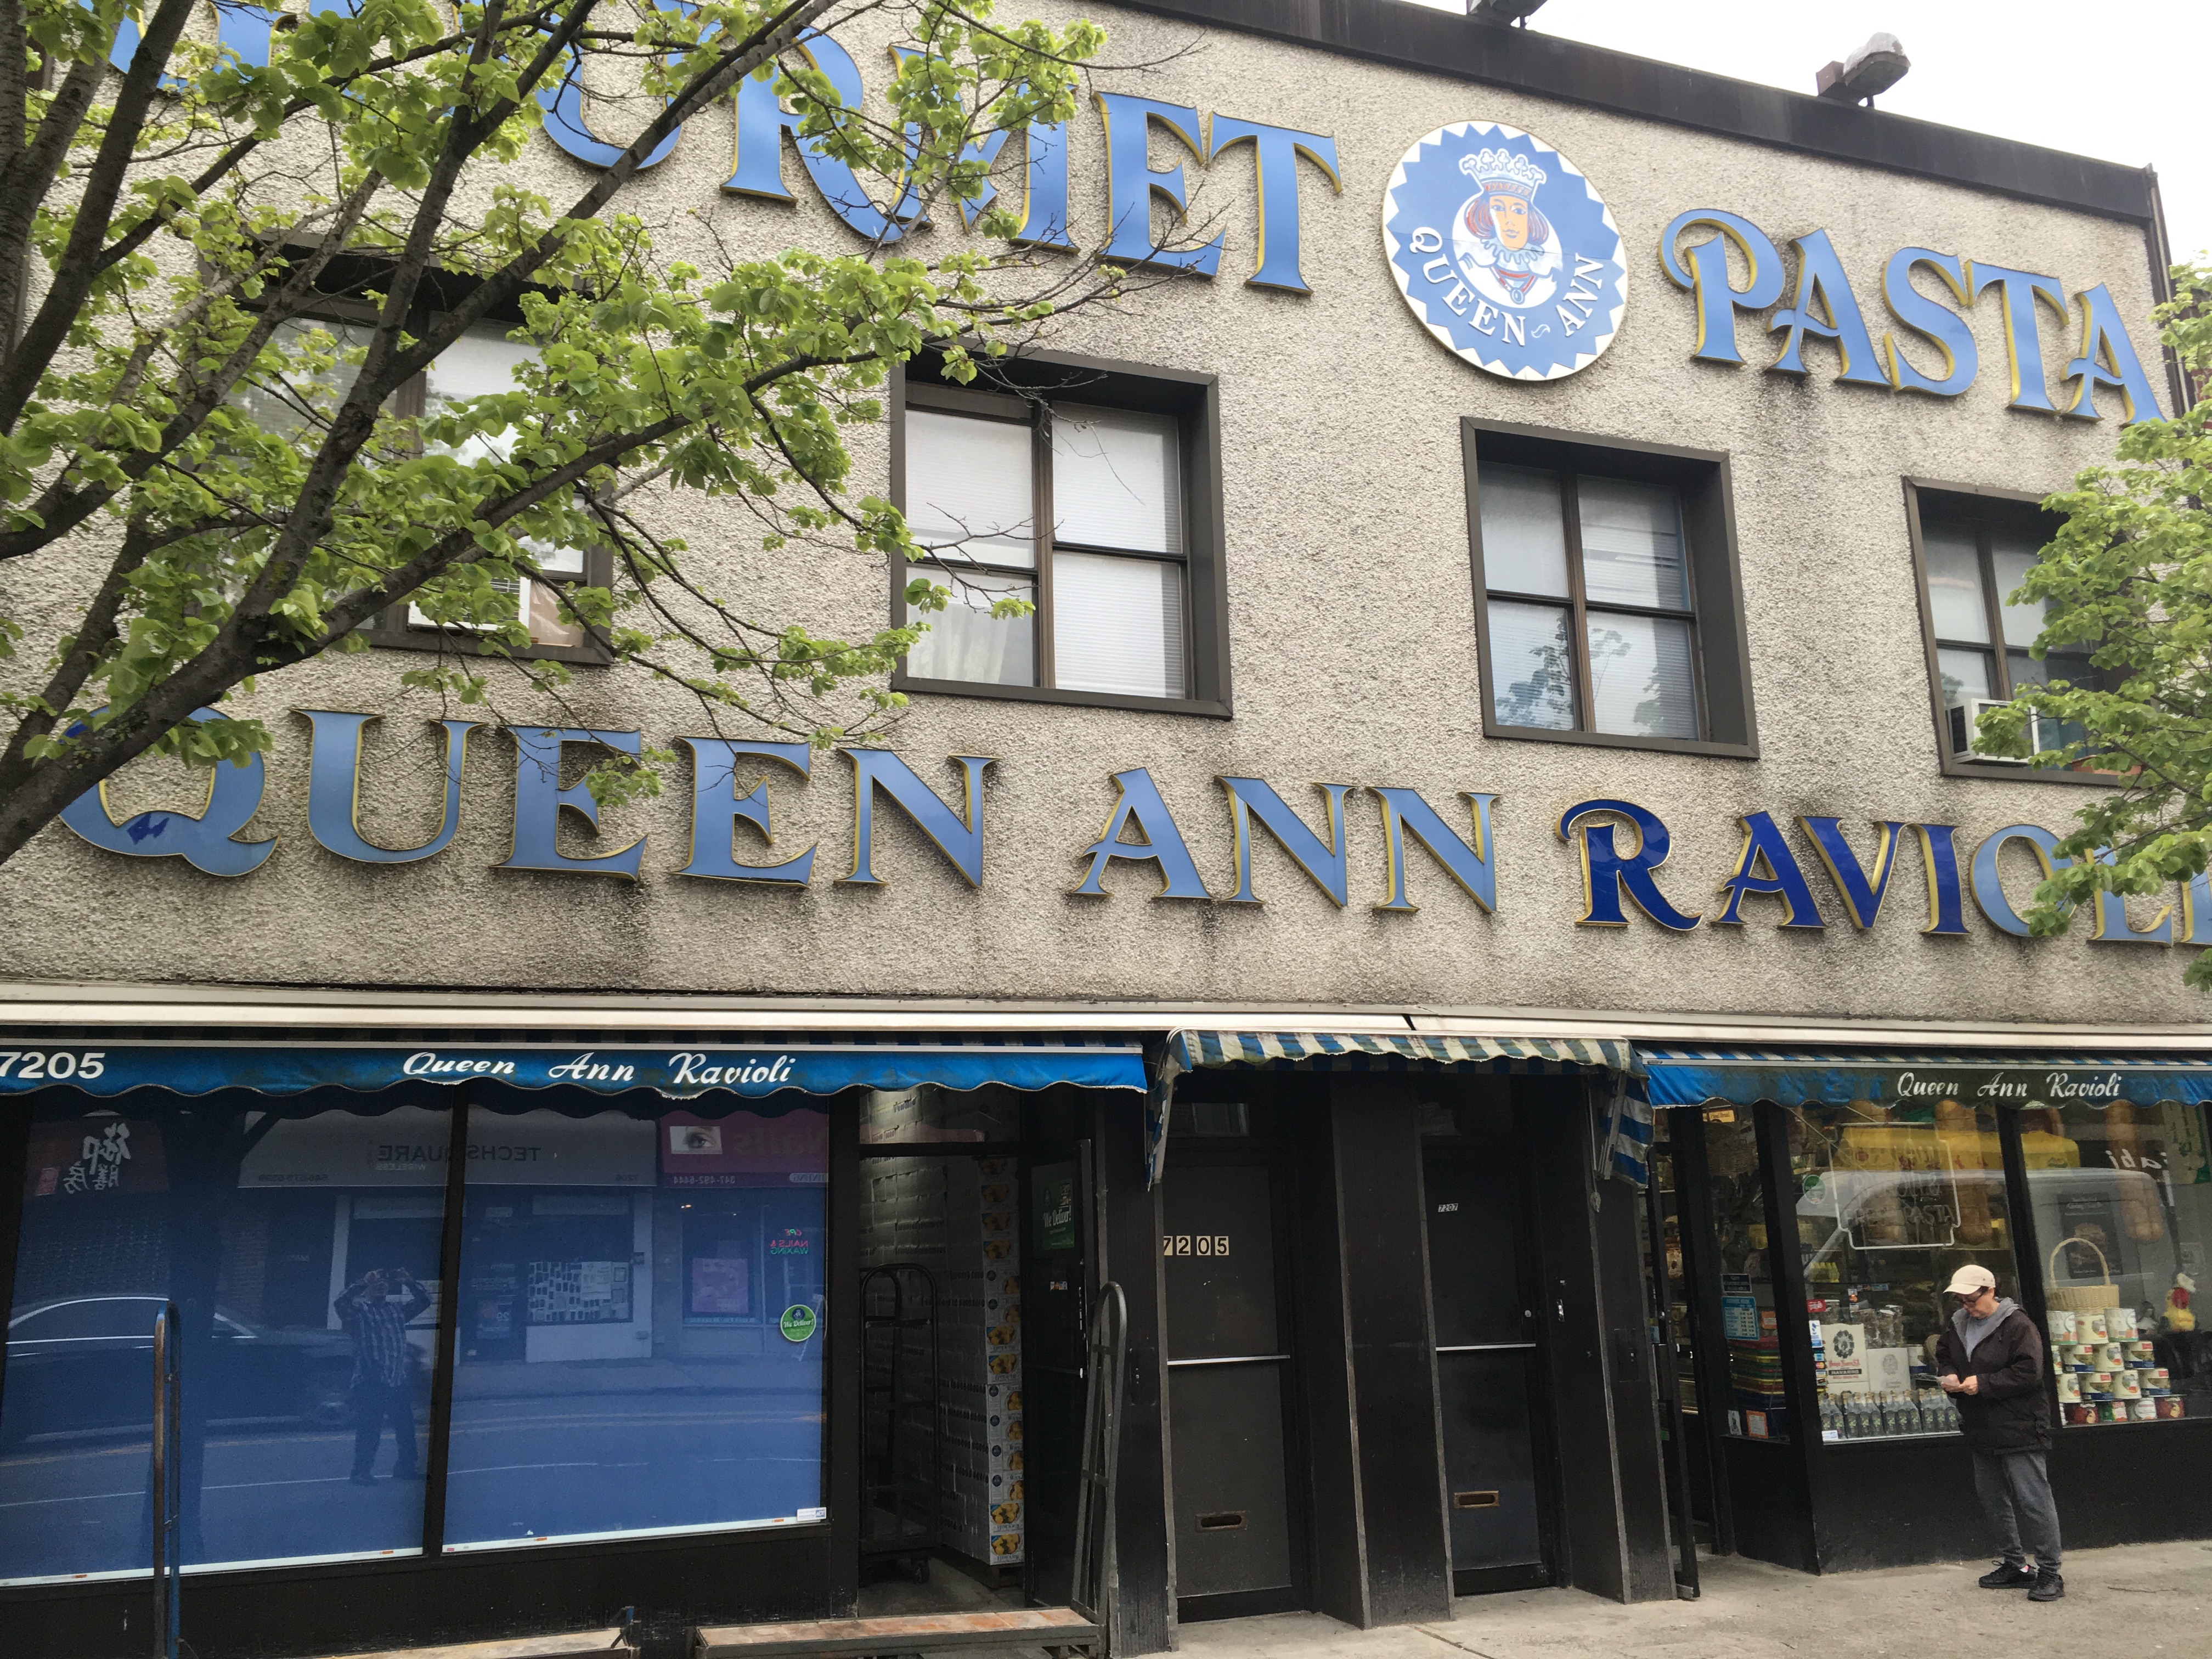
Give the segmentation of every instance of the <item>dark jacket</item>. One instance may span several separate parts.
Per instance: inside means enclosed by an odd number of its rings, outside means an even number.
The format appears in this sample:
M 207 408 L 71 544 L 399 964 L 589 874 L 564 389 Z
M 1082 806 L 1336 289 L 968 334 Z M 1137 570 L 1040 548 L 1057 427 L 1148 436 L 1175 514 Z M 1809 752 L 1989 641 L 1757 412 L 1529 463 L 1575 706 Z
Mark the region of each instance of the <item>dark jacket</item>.
M 1970 1359 L 1955 1327 L 1948 1324 L 1940 1334 L 1937 1350 L 1937 1374 L 1978 1378 L 1976 1395 L 1952 1395 L 1967 1443 L 1977 1451 L 1999 1454 L 2048 1449 L 2051 1440 L 2051 1412 L 2045 1380 L 2045 1352 L 2039 1332 L 2026 1313 L 2015 1308 L 1976 1346 Z

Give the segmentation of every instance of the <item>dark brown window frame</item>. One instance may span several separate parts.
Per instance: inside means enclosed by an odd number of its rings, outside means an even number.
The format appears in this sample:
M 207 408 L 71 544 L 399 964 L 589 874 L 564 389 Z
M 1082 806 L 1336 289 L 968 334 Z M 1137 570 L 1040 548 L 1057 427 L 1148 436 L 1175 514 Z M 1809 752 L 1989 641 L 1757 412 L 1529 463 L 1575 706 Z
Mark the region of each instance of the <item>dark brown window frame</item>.
M 359 631 L 373 647 L 508 658 L 520 660 L 558 660 L 582 665 L 608 665 L 616 659 L 611 649 L 590 641 L 574 646 L 534 644 L 521 649 L 490 650 L 472 631 L 456 626 L 430 628 L 411 625 L 407 614 L 411 600 L 404 599 L 379 611 Z M 295 319 L 307 325 L 336 323 L 354 326 L 374 325 L 379 314 L 374 305 L 332 295 L 317 300 Z M 613 579 L 613 555 L 603 546 L 586 548 L 583 571 L 580 576 L 546 575 L 530 579 L 553 584 L 610 587 Z M 427 370 L 414 376 L 393 393 L 393 410 L 400 418 L 420 419 L 425 410 Z M 446 307 L 419 307 L 410 313 L 406 329 L 417 337 Z M 519 327 L 520 316 L 486 318 L 486 325 Z
M 1957 755 L 1951 744 L 1948 708 L 1944 698 L 1923 532 L 1925 520 L 1975 522 L 1984 581 L 1984 605 L 1990 614 L 1990 642 L 1984 646 L 1959 641 L 1954 648 L 1987 651 L 1995 659 L 1997 682 L 2010 696 L 2011 681 L 2002 626 L 2002 596 L 1995 591 L 1987 528 L 1970 509 L 1974 501 L 1994 504 L 1996 510 L 1980 517 L 2016 514 L 2023 524 L 2039 516 L 2055 524 L 2040 508 L 2043 495 L 1907 476 L 1902 479 L 1909 543 L 1921 627 L 1940 771 L 1943 776 L 2110 788 L 2118 787 L 2118 775 L 2065 769 L 2039 769 L 2022 763 L 1983 760 Z M 1952 497 L 1956 501 L 1939 501 L 1930 514 L 1923 497 Z
M 1461 423 L 1483 733 L 1492 738 L 1747 759 L 1759 757 L 1729 458 L 1725 453 L 1464 416 Z M 1673 486 L 1680 494 L 1692 599 L 1690 611 L 1605 604 L 1598 611 L 1692 619 L 1696 683 L 1704 738 L 1688 739 L 1504 725 L 1495 718 L 1487 586 L 1482 543 L 1479 467 L 1485 461 L 1562 476 L 1599 476 Z M 1566 514 L 1571 603 L 1578 624 L 1586 614 L 1579 558 L 1579 514 Z M 1576 653 L 1578 709 L 1591 708 L 1586 647 Z M 1516 591 L 1500 588 L 1497 597 L 1513 601 Z
M 919 358 L 894 372 L 890 404 L 891 496 L 902 511 L 906 505 L 906 411 L 909 406 L 1028 424 L 1032 433 L 1036 569 L 978 565 L 979 573 L 1018 574 L 1035 581 L 1037 601 L 1034 660 L 1040 682 L 1052 672 L 1051 566 L 1054 550 L 1171 562 L 1167 556 L 1054 541 L 1052 532 L 1048 407 L 1054 400 L 1174 416 L 1178 422 L 1183 495 L 1185 647 L 1189 696 L 1176 698 L 929 678 L 911 674 L 902 658 L 891 689 L 905 693 L 1232 718 L 1217 376 L 1063 353 L 1033 352 L 989 363 L 974 386 L 945 381 L 931 359 Z M 908 565 L 889 571 L 891 625 L 905 625 L 904 590 L 919 567 Z

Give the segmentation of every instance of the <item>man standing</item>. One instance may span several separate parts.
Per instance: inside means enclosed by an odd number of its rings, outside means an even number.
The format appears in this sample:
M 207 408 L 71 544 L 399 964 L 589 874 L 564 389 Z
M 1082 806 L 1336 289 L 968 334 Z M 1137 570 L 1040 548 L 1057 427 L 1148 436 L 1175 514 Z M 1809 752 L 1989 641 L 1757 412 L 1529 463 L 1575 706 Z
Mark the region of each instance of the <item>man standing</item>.
M 1957 1270 L 1946 1290 L 1960 1304 L 1938 1343 L 1939 1382 L 1956 1403 L 1962 1431 L 1972 1449 L 1978 1498 L 2002 1559 L 1978 1581 L 1984 1588 L 2027 1588 L 2032 1601 L 2053 1601 L 2065 1593 L 2060 1567 L 2060 1530 L 2045 1468 L 2051 1429 L 2044 1383 L 2045 1350 L 2036 1326 L 2012 1299 L 1996 1297 L 1995 1276 L 1985 1267 L 1972 1264 Z M 2027 1570 L 2028 1553 L 2034 1556 L 2035 1571 Z
M 394 1479 L 419 1479 L 415 1420 L 412 1409 L 413 1354 L 406 1334 L 407 1325 L 428 1304 L 428 1294 L 408 1270 L 402 1267 L 390 1273 L 373 1269 L 335 1299 L 334 1308 L 353 1338 L 356 1358 L 352 1384 L 356 1426 L 351 1481 L 357 1486 L 374 1485 L 372 1468 L 387 1419 L 392 1423 L 395 1442 Z

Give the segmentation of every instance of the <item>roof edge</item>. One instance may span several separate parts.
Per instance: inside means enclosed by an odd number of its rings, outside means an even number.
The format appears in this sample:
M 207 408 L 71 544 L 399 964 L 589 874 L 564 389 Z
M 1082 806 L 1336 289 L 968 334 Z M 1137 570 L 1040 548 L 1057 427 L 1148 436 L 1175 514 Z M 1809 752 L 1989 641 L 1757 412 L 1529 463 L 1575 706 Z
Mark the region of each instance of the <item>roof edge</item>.
M 1742 81 L 1523 29 L 1481 24 L 1462 15 L 1394 0 L 1111 0 L 1117 7 L 1540 95 L 1585 106 L 2055 205 L 2148 226 L 2156 212 L 2148 170 Z

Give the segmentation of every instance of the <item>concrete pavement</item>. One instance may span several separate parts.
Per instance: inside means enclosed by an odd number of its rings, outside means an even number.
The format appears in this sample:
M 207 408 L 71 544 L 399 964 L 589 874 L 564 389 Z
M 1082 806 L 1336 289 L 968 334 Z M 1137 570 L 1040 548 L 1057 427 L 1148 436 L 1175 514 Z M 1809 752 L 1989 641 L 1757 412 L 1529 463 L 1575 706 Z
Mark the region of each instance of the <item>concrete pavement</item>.
M 2022 1592 L 1980 1590 L 1973 1582 L 1989 1561 L 1813 1577 L 1732 1557 L 1701 1562 L 1702 1599 L 1625 1606 L 1573 1590 L 1549 1589 L 1460 1599 L 1450 1621 L 1358 1631 L 1317 1614 L 1290 1614 L 1184 1626 L 1180 1650 L 1206 1659 L 1880 1659 L 1954 1650 L 2005 1655 L 2205 1655 L 2212 1645 L 2212 1542 L 2185 1542 L 2077 1553 L 2066 1559 L 2067 1596 L 2054 1604 L 2029 1604 Z

